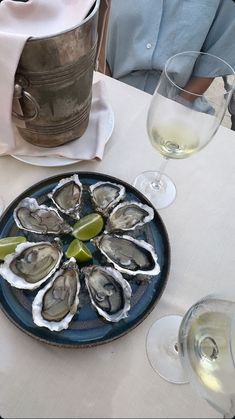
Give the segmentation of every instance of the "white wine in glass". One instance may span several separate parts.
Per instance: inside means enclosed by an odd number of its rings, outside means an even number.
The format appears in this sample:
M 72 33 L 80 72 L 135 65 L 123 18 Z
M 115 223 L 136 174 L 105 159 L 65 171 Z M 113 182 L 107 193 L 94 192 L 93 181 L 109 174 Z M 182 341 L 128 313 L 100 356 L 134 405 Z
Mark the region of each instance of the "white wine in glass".
M 202 397 L 219 412 L 226 417 L 233 417 L 235 413 L 235 290 L 219 294 L 207 296 L 196 303 L 190 308 L 183 318 L 179 316 L 167 316 L 156 321 L 151 327 L 147 336 L 146 347 L 148 358 L 154 370 L 167 380 L 179 384 L 189 381 Z
M 165 159 L 158 172 L 148 171 L 138 175 L 133 184 L 139 190 L 144 193 L 157 209 L 166 207 L 174 201 L 176 194 L 176 187 L 170 178 L 163 174 L 168 159 L 179 159 L 186 158 L 204 148 L 213 138 L 220 125 L 229 103 L 235 83 L 234 70 L 230 65 L 220 58 L 210 54 L 193 51 L 187 51 L 172 56 L 166 63 L 151 101 L 147 117 L 147 128 L 148 136 L 152 145 Z M 232 75 L 230 91 L 225 91 L 222 75 Z

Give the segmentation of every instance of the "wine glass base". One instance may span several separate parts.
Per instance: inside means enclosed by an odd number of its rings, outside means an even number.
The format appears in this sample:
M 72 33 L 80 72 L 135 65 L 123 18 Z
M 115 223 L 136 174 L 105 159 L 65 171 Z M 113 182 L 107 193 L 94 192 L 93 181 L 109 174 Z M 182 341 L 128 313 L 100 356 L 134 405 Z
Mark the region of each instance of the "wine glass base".
M 176 194 L 176 188 L 174 183 L 169 177 L 165 175 L 161 175 L 161 179 L 158 186 L 156 184 L 156 180 L 160 172 L 148 171 L 137 176 L 133 182 L 133 186 L 143 193 L 155 207 L 156 209 L 160 209 L 165 208 L 171 204 L 175 200 Z
M 177 346 L 179 328 L 183 317 L 176 315 L 169 315 L 171 316 L 162 317 L 153 324 L 149 330 L 146 340 L 146 350 L 149 361 L 154 371 L 167 381 L 178 384 L 184 384 L 189 382 L 186 376 L 179 357 Z

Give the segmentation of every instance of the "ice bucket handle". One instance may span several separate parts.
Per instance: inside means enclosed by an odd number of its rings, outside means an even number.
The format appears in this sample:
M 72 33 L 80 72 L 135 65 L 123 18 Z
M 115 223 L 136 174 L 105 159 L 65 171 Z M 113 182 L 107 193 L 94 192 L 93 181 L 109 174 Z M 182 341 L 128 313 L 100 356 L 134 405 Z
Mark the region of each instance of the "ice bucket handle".
M 14 98 L 19 100 L 20 98 L 24 98 L 31 102 L 34 111 L 32 115 L 28 116 L 24 116 L 19 114 L 19 113 L 13 111 L 12 114 L 14 117 L 22 121 L 31 121 L 38 117 L 40 107 L 39 106 L 35 98 L 20 85 L 21 84 L 16 83 L 14 87 Z

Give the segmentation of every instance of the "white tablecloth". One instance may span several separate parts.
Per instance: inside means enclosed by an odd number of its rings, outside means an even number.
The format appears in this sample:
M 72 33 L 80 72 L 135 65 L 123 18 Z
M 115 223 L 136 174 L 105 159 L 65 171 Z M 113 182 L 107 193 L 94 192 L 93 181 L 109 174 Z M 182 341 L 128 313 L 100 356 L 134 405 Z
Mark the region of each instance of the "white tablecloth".
M 235 215 L 235 132 L 221 127 L 213 141 L 203 150 L 188 159 L 170 162 L 167 171 L 177 184 L 177 199 L 171 206 L 159 212 L 166 226 L 169 236 L 172 254 L 171 267 L 167 286 L 160 301 L 150 315 L 133 331 L 111 343 L 90 349 L 67 349 L 48 346 L 33 339 L 20 331 L 0 312 L 0 415 L 5 418 L 11 417 L 84 418 L 157 418 L 184 417 L 195 418 L 220 417 L 207 403 L 199 397 L 190 385 L 174 385 L 165 381 L 153 371 L 147 359 L 145 348 L 146 335 L 151 324 L 158 318 L 171 313 L 183 314 L 195 301 L 213 291 L 219 291 L 234 284 Z M 109 98 L 115 114 L 115 127 L 102 161 L 81 162 L 68 167 L 47 168 L 28 165 L 9 157 L 0 157 L 0 193 L 7 205 L 28 187 L 47 177 L 64 172 L 82 170 L 95 171 L 113 175 L 131 183 L 136 175 L 145 170 L 158 168 L 161 160 L 149 143 L 145 127 L 146 115 L 151 96 L 117 81 L 96 73 L 94 79 L 104 79 L 107 84 Z

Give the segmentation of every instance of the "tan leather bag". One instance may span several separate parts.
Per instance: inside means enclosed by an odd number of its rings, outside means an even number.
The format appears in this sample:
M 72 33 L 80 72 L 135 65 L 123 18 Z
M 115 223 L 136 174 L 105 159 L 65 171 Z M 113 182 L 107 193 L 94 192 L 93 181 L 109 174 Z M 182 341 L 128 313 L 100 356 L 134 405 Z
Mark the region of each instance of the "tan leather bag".
M 106 51 L 107 39 L 107 35 L 109 16 L 111 4 L 111 0 L 100 0 L 99 16 L 98 25 L 98 41 L 97 52 L 96 65 L 95 70 L 105 74 L 110 75 L 110 71 L 106 61 Z

